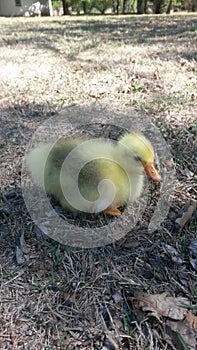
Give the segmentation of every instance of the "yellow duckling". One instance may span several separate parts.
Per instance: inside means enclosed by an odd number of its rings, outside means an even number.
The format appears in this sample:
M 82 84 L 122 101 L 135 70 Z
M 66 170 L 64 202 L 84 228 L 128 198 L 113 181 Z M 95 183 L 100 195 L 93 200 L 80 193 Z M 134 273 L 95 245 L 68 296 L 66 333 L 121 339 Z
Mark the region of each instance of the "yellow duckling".
M 46 192 L 54 196 L 58 199 L 65 210 L 86 212 L 93 213 L 104 211 L 107 215 L 120 216 L 122 212 L 117 208 L 134 201 L 140 196 L 143 188 L 144 172 L 155 181 L 158 182 L 162 179 L 154 166 L 154 151 L 150 142 L 141 134 L 132 132 L 120 137 L 118 141 L 107 139 L 72 138 L 60 139 L 54 144 L 41 145 L 31 151 L 27 156 L 27 164 L 33 178 L 37 184 L 42 186 Z

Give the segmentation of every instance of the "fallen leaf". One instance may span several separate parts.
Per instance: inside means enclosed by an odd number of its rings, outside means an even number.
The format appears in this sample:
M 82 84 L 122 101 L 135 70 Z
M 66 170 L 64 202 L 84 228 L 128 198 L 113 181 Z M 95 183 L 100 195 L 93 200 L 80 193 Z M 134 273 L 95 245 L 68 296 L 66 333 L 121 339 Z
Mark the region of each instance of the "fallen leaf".
M 91 93 L 90 92 L 89 96 L 95 99 L 99 99 L 103 97 L 104 97 L 105 93 L 106 92 L 103 91 L 99 92 L 97 94 Z
M 170 326 L 166 325 L 165 330 L 165 332 L 163 332 L 163 338 L 165 339 L 166 343 L 170 345 L 170 349 L 171 348 L 174 350 L 178 350 L 176 349 L 183 350 L 188 350 L 188 348 L 183 348 L 179 334 L 172 330 Z M 174 322 L 176 322 L 175 320 Z
M 191 242 L 188 248 L 189 248 L 189 255 L 190 255 L 189 257 L 190 263 L 193 268 L 193 269 L 197 271 L 197 240 L 195 240 Z
M 191 241 L 191 242 L 188 248 L 189 248 L 191 254 L 192 253 L 197 259 L 197 240 L 195 240 Z
M 74 67 L 73 71 L 74 73 L 79 71 L 82 70 L 82 65 L 80 64 L 76 64 Z
M 120 290 L 115 291 L 112 295 L 112 298 L 115 303 L 120 303 L 118 302 L 122 301 L 122 296 Z
M 197 271 L 197 259 L 195 259 L 189 258 L 190 263 L 193 269 Z
M 151 311 L 151 314 L 160 320 L 160 316 L 168 317 L 174 320 L 181 320 L 185 317 L 187 313 L 187 309 L 186 309 L 180 306 L 183 305 L 181 304 L 188 305 L 188 301 L 186 298 L 182 297 L 173 297 L 167 296 L 167 294 L 166 293 L 150 295 L 145 293 L 139 293 L 135 295 L 133 299 L 136 307 L 140 308 L 144 311 Z
M 186 223 L 189 221 L 197 207 L 197 201 L 194 201 L 192 200 L 187 203 L 186 204 L 182 209 L 180 215 L 175 221 L 175 228 L 177 228 L 179 232 L 181 232 Z
M 161 79 L 161 74 L 159 69 L 158 66 L 155 70 L 154 74 L 154 78 L 158 80 Z
M 189 327 L 193 329 L 197 332 L 197 316 L 193 315 L 191 311 L 188 311 L 187 316 L 186 314 L 186 319 L 188 323 Z
M 167 324 L 172 330 L 180 335 L 184 341 L 189 347 L 192 350 L 196 349 L 197 342 L 196 341 L 196 334 L 195 330 L 190 327 L 186 319 L 185 320 L 176 322 L 177 321 L 167 320 Z M 183 349 L 185 349 L 184 347 Z
M 24 231 L 21 235 L 20 240 L 20 248 L 21 250 L 24 254 L 28 254 L 30 251 L 30 249 L 27 245 L 25 241 L 24 235 Z
M 23 251 L 19 248 L 21 247 L 16 246 L 16 260 L 18 265 L 21 265 L 25 263 L 25 259 Z
M 16 247 L 16 260 L 18 265 L 22 265 L 25 261 L 29 260 L 29 257 L 30 249 L 26 244 L 24 236 L 24 232 L 23 232 Z
M 182 169 L 179 170 L 182 175 L 188 178 L 189 178 L 193 177 L 194 173 L 192 171 L 185 167 L 186 168 Z
M 177 250 L 172 246 L 167 244 L 163 244 L 163 246 L 166 251 L 171 257 L 172 261 L 178 264 L 182 264 L 184 262 L 179 255 Z
M 109 333 L 111 332 L 108 332 L 105 337 L 104 340 L 103 345 L 104 345 L 102 349 L 103 350 L 118 350 L 119 348 L 119 347 L 114 339 L 114 337 Z

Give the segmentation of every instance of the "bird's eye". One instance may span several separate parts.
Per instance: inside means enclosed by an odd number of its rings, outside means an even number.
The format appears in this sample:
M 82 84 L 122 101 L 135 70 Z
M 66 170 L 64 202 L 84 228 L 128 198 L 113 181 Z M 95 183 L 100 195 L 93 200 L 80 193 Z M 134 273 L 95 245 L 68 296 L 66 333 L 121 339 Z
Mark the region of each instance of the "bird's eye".
M 134 155 L 134 157 L 135 161 L 136 161 L 140 162 L 141 160 L 140 156 L 136 155 Z

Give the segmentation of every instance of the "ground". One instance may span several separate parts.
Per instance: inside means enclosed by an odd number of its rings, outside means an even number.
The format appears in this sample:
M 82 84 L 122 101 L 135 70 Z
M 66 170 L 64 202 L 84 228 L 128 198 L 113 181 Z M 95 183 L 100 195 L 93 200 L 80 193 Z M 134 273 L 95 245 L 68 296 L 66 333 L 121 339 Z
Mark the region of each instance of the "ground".
M 0 40 L 1 44 L 0 67 L 1 174 L 0 233 L 0 349 L 28 350 L 53 349 L 138 349 L 194 349 L 196 345 L 197 322 L 195 316 L 197 301 L 196 268 L 196 210 L 189 216 L 184 227 L 175 224 L 176 218 L 184 213 L 183 206 L 187 204 L 194 209 L 196 190 L 196 142 L 197 62 L 196 41 L 197 15 L 184 15 L 175 16 L 129 16 L 30 18 L 0 18 Z M 176 170 L 176 178 L 170 211 L 159 229 L 151 233 L 146 228 L 153 212 L 157 195 L 155 187 L 153 188 L 150 203 L 138 225 L 128 233 L 125 238 L 105 247 L 88 249 L 74 248 L 62 245 L 44 236 L 34 224 L 27 212 L 21 193 L 21 164 L 25 149 L 35 130 L 42 122 L 71 105 L 98 108 L 105 106 L 106 110 L 118 105 L 150 118 L 157 127 L 170 147 Z M 164 292 L 169 296 L 186 298 L 193 321 L 187 329 L 190 335 L 185 337 L 180 329 L 169 326 L 169 318 L 160 311 L 160 317 L 150 312 L 150 307 L 143 307 L 138 300 L 145 301 L 148 294 L 162 296 Z

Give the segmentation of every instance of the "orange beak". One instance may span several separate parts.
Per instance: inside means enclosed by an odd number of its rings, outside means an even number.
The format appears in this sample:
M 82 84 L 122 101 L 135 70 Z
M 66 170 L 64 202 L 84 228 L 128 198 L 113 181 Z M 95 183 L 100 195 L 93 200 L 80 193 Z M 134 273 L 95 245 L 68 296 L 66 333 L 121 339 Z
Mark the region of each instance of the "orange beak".
M 147 175 L 156 182 L 160 182 L 161 178 L 160 174 L 158 172 L 155 168 L 153 163 L 146 163 L 145 168 L 144 168 Z

